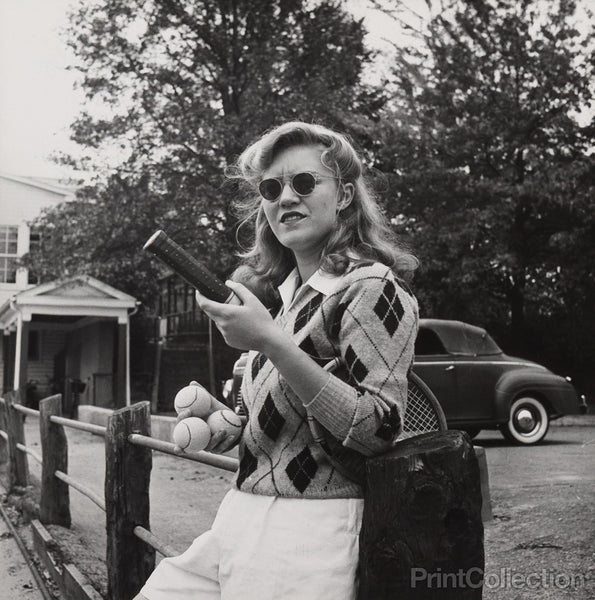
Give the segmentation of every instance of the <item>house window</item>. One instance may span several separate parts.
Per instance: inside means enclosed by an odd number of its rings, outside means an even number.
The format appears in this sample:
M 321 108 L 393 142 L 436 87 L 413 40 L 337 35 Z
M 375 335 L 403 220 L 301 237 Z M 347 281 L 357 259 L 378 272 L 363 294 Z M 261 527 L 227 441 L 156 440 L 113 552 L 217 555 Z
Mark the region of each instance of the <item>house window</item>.
M 30 254 L 38 250 L 40 246 L 41 237 L 38 231 L 31 230 L 29 238 L 29 252 Z M 29 269 L 28 276 L 28 284 L 40 284 L 40 279 L 37 274 Z
M 16 283 L 17 259 L 18 226 L 0 225 L 0 283 Z

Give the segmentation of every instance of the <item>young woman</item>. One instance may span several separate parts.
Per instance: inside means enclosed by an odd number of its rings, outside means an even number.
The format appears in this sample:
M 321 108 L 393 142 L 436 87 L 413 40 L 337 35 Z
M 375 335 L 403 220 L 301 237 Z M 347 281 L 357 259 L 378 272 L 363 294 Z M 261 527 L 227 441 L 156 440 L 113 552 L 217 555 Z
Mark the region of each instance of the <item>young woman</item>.
M 197 295 L 199 306 L 212 318 L 230 346 L 249 351 L 242 390 L 249 417 L 240 442 L 240 466 L 231 489 L 224 499 L 211 530 L 199 537 L 183 555 L 161 561 L 138 597 L 152 600 L 201 599 L 344 600 L 356 597 L 359 532 L 363 507 L 361 471 L 365 457 L 388 451 L 400 432 L 407 394 L 407 375 L 412 363 L 417 324 L 417 303 L 405 284 L 418 264 L 415 258 L 400 247 L 383 218 L 364 179 L 362 162 L 346 137 L 321 126 L 294 121 L 270 131 L 240 155 L 236 173 L 252 192 L 240 205 L 255 228 L 255 242 L 229 284 L 242 304 L 220 304 Z M 219 452 L 227 449 L 226 440 L 216 439 L 213 444 Z

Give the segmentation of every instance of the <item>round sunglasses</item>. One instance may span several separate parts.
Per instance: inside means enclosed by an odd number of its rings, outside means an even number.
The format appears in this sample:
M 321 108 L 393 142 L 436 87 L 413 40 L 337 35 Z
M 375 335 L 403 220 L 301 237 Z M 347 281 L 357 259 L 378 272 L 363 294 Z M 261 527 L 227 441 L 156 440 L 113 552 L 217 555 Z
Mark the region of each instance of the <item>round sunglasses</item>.
M 324 175 L 308 172 L 301 172 L 290 176 L 289 181 L 290 187 L 298 196 L 302 197 L 310 195 L 314 191 L 319 179 L 339 179 L 336 176 Z M 281 195 L 284 185 L 284 180 L 279 178 L 267 178 L 260 182 L 258 188 L 262 197 L 268 201 L 275 202 Z

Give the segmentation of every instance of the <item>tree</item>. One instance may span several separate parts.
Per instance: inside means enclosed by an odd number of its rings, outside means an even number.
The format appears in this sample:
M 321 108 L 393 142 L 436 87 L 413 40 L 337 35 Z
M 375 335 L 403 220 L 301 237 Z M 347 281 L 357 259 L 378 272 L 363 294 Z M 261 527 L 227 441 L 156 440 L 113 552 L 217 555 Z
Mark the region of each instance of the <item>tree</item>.
M 394 174 L 391 187 L 399 191 L 393 211 L 405 213 L 400 228 L 412 235 L 423 265 L 418 282 L 426 314 L 467 319 L 484 324 L 510 323 L 508 335 L 500 328 L 501 337 L 508 338 L 511 349 L 521 352 L 537 350 L 531 339 L 537 321 L 542 325 L 564 312 L 577 309 L 584 315 L 593 301 L 593 275 L 586 272 L 595 255 L 593 244 L 593 148 L 595 121 L 581 126 L 577 115 L 593 106 L 595 63 L 592 30 L 578 31 L 577 3 L 567 0 L 508 2 L 497 0 L 458 0 L 433 17 L 419 44 L 399 49 L 394 66 L 393 95 L 386 125 L 378 137 L 377 168 Z
M 374 111 L 375 95 L 362 84 L 359 77 L 370 56 L 363 43 L 365 32 L 361 22 L 342 9 L 340 1 L 324 0 L 315 3 L 298 0 L 96 0 L 81 3 L 71 17 L 70 43 L 77 58 L 81 86 L 87 98 L 87 109 L 73 125 L 73 136 L 87 151 L 79 166 L 95 169 L 104 162 L 109 168 L 107 173 L 100 172 L 75 202 L 45 213 L 35 225 L 41 232 L 42 243 L 30 259 L 33 268 L 46 279 L 76 270 L 91 271 L 148 301 L 155 289 L 148 282 L 156 273 L 140 252 L 141 244 L 159 226 L 223 276 L 235 261 L 235 218 L 230 212 L 230 200 L 238 191 L 233 182 L 224 184 L 223 170 L 253 138 L 267 128 L 287 119 L 314 120 L 331 124 L 349 120 L 351 112 Z M 64 222 L 73 223 L 66 232 Z
M 364 45 L 364 27 L 333 0 L 92 0 L 80 2 L 70 19 L 69 43 L 75 55 L 87 106 L 72 127 L 72 136 L 85 151 L 82 157 L 61 157 L 65 162 L 96 174 L 91 182 L 78 192 L 76 200 L 46 212 L 32 225 L 40 233 L 40 243 L 25 262 L 44 281 L 81 272 L 91 274 L 138 298 L 143 304 L 133 320 L 134 356 L 142 355 L 143 339 L 150 337 L 158 295 L 158 264 L 142 252 L 143 243 L 160 227 L 222 277 L 227 274 L 236 261 L 236 218 L 230 211 L 231 200 L 238 192 L 238 185 L 224 180 L 224 169 L 249 142 L 266 129 L 288 119 L 313 120 L 330 124 L 349 122 L 353 113 L 371 114 L 379 104 L 375 93 L 360 83 L 361 74 L 370 56 Z

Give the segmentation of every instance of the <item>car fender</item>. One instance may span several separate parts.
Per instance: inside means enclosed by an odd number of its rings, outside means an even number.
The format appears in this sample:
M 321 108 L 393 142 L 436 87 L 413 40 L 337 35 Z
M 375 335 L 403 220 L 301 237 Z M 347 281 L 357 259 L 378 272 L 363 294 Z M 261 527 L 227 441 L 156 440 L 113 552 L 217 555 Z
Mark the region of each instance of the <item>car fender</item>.
M 572 385 L 565 379 L 545 369 L 524 368 L 506 372 L 499 379 L 495 387 L 495 404 L 497 420 L 504 421 L 508 419 L 510 406 L 513 400 L 525 394 L 542 400 L 550 416 L 558 416 L 566 414 L 577 414 L 579 410 L 578 396 Z

